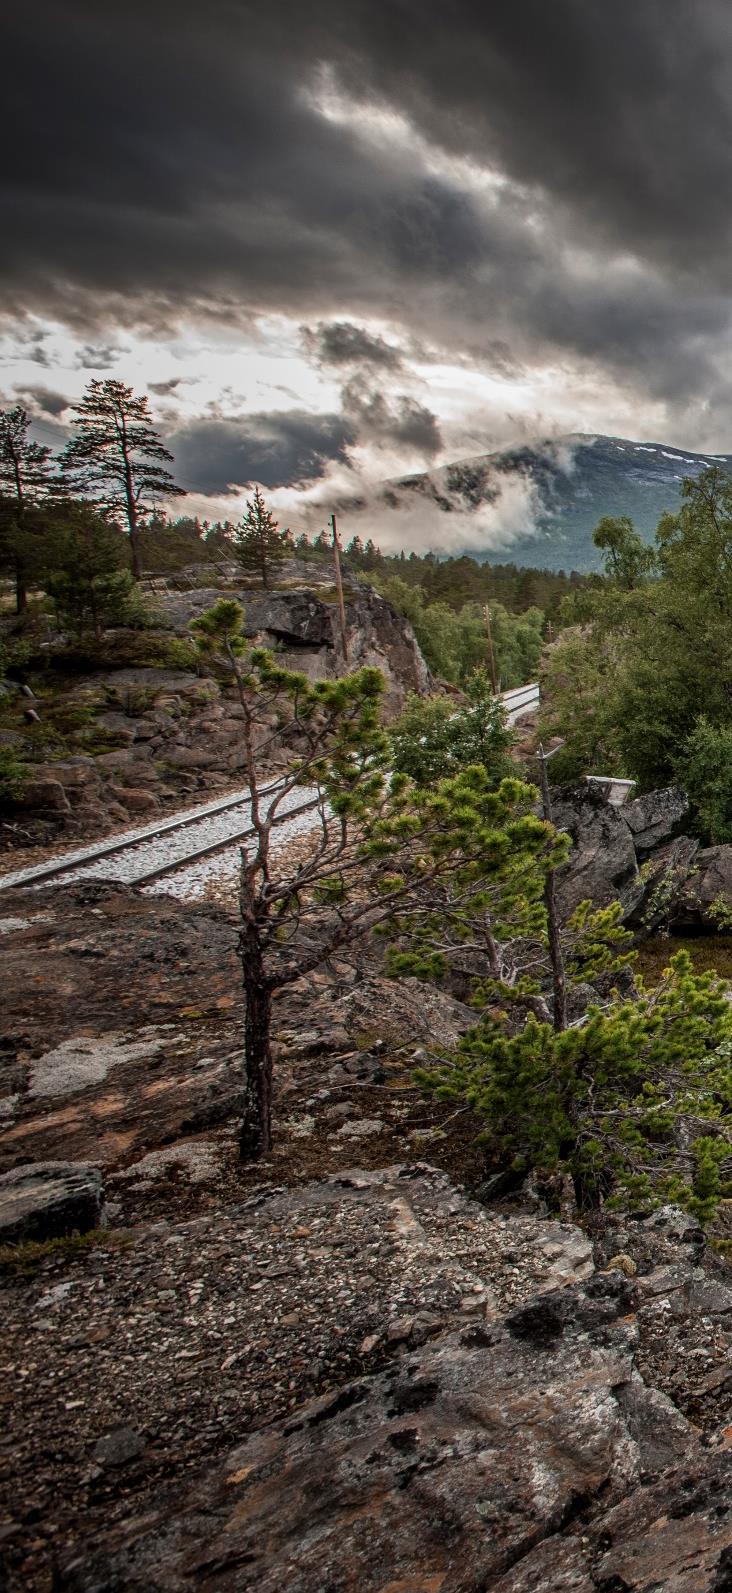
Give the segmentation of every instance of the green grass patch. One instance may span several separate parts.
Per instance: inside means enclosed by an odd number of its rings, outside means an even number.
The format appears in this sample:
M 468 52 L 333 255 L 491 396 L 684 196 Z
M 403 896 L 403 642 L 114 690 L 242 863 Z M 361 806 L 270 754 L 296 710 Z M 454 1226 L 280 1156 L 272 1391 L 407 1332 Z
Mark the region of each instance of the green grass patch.
M 103 1249 L 112 1252 L 130 1248 L 134 1242 L 134 1235 L 128 1230 L 93 1229 L 81 1234 L 75 1231 L 68 1235 L 41 1241 L 30 1240 L 13 1244 L 0 1244 L 0 1276 L 29 1276 L 46 1261 L 70 1262 L 96 1249 Z

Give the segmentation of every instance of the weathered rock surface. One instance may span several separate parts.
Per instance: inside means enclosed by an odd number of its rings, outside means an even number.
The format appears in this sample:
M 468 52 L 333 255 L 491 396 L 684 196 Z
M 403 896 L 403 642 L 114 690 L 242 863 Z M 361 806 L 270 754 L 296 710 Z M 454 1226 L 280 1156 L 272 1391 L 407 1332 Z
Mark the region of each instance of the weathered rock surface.
M 224 1136 L 216 1160 L 235 1160 L 225 1125 L 235 1123 L 242 1108 L 242 1002 L 236 920 L 215 906 L 195 906 L 96 881 L 38 890 L 8 890 L 3 904 L 3 1019 L 0 1030 L 0 1170 L 24 1161 L 67 1157 L 109 1169 L 136 1163 L 149 1152 L 213 1131 Z M 481 1160 L 470 1115 L 458 1117 L 445 1136 L 438 1128 L 442 1117 L 455 1118 L 448 1104 L 424 1101 L 415 1117 L 409 1103 L 416 1049 L 454 1045 L 474 1019 L 473 1011 L 443 991 L 427 988 L 417 980 L 386 980 L 365 956 L 363 964 L 339 961 L 298 981 L 275 1002 L 275 1108 L 278 1120 L 275 1156 L 292 1171 L 293 1156 L 304 1177 L 344 1166 L 355 1154 L 326 1113 L 345 1098 L 358 1103 L 349 1115 L 384 1125 L 358 1141 L 359 1154 L 375 1164 L 399 1160 L 436 1136 L 435 1156 L 461 1140 L 470 1163 Z M 125 1211 L 139 1213 L 139 1203 L 125 1187 Z M 188 1178 L 189 1150 L 181 1155 L 181 1188 Z
M 625 803 L 619 811 L 633 835 L 636 854 L 640 860 L 650 852 L 675 836 L 681 829 L 689 809 L 689 802 L 685 792 L 676 786 L 643 794 L 631 802 Z
M 68 1561 L 59 1585 L 78 1590 L 145 1585 L 172 1591 L 203 1584 L 276 1593 L 285 1586 L 297 1593 L 350 1590 L 491 1588 L 543 1539 L 550 1539 L 595 1502 L 618 1503 L 642 1478 L 696 1451 L 696 1434 L 669 1402 L 633 1377 L 632 1287 L 615 1273 L 514 1309 L 499 1324 L 476 1323 L 409 1352 L 372 1379 L 358 1379 L 251 1437 L 230 1454 L 225 1464 L 180 1498 L 170 1497 L 151 1515 L 110 1532 L 101 1549 Z
M 732 901 L 732 863 L 710 854 L 724 854 L 727 848 L 714 848 L 699 854 L 699 842 L 679 832 L 689 808 L 684 791 L 674 788 L 648 793 L 618 808 L 608 803 L 600 790 L 585 784 L 575 788 L 558 788 L 553 794 L 553 815 L 556 826 L 570 834 L 573 844 L 568 862 L 558 873 L 558 898 L 563 911 L 570 912 L 585 898 L 602 907 L 617 899 L 622 903 L 625 920 L 646 930 L 671 923 L 710 924 L 708 906 L 716 895 L 727 893 Z
M 574 845 L 568 861 L 557 873 L 557 894 L 562 912 L 571 913 L 582 900 L 590 899 L 598 906 L 605 906 L 615 899 L 620 900 L 626 913 L 630 913 L 640 902 L 643 890 L 632 833 L 622 814 L 622 810 L 608 804 L 600 793 L 587 785 L 574 790 L 563 788 L 552 797 L 553 820 L 558 828 L 570 834 Z
M 732 909 L 732 845 L 721 845 L 702 849 L 696 853 L 693 868 L 680 892 L 674 916 L 674 923 L 680 927 L 719 929 L 719 905 L 726 906 L 728 911 Z
M 629 921 L 649 932 L 658 927 L 665 927 L 676 922 L 680 912 L 680 903 L 686 891 L 690 875 L 699 851 L 699 842 L 693 837 L 681 835 L 657 848 L 646 860 L 642 868 L 643 896 L 633 911 L 627 915 Z
M 0 1149 L 0 1169 L 21 1161 L 67 1157 L 104 1166 L 234 1116 L 241 1103 L 241 1034 L 237 1023 L 238 977 L 234 925 L 214 909 L 190 912 L 169 898 L 148 899 L 127 888 L 87 882 L 37 893 L 31 890 L 6 892 L 5 904 L 23 926 L 3 939 L 4 1006 L 0 1051 L 0 1098 L 8 1103 Z
M 58 1271 L 3 1282 L 3 1304 L 6 1406 L 0 1431 L 0 1475 L 15 1479 L 7 1504 L 16 1523 L 34 1509 L 53 1530 L 55 1544 L 77 1541 L 89 1546 L 120 1510 L 125 1516 L 158 1497 L 160 1486 L 223 1457 L 249 1431 L 356 1377 L 376 1372 L 402 1354 L 415 1352 L 438 1335 L 467 1326 L 489 1329 L 494 1317 L 592 1276 L 591 1246 L 579 1229 L 535 1218 L 505 1218 L 465 1198 L 446 1176 L 421 1163 L 405 1167 L 363 1168 L 291 1189 L 258 1185 L 248 1201 L 185 1221 L 138 1226 L 123 1247 L 87 1251 L 58 1279 Z M 118 1498 L 114 1476 L 98 1477 L 95 1445 L 124 1425 L 144 1441 L 144 1452 L 124 1463 L 124 1493 Z M 44 1545 L 41 1540 L 24 1563 L 18 1585 L 34 1588 Z
M 732 1288 L 729 1271 L 706 1251 L 696 1222 L 671 1206 L 647 1220 L 605 1233 L 605 1245 L 628 1244 L 638 1273 L 630 1278 L 617 1266 L 554 1290 L 527 1289 L 526 1263 L 551 1247 L 532 1218 L 498 1222 L 488 1307 L 477 1308 L 457 1329 L 438 1306 L 425 1336 L 412 1333 L 403 1348 L 394 1322 L 395 1358 L 259 1429 L 185 1489 L 170 1489 L 145 1515 L 135 1512 L 65 1558 L 58 1585 L 78 1593 L 116 1587 L 154 1587 L 174 1593 L 199 1585 L 235 1590 L 358 1593 L 469 1593 L 724 1593 L 732 1567 L 732 1458 L 730 1447 Z M 420 1227 L 452 1217 L 455 1237 L 470 1227 L 469 1204 L 433 1184 L 433 1202 L 422 1204 L 433 1173 L 402 1180 L 396 1170 L 390 1175 L 352 1174 L 354 1189 L 379 1202 L 397 1197 L 394 1217 L 403 1259 L 420 1255 Z M 280 1229 L 284 1196 L 274 1194 L 261 1210 Z M 664 1375 L 676 1377 L 677 1401 L 663 1387 Z M 497 1219 L 484 1212 L 477 1222 L 488 1233 Z M 314 1185 L 302 1196 L 309 1205 L 321 1198 Z M 313 1225 L 302 1205 L 300 1233 Z M 514 1300 L 504 1292 L 514 1271 Z
M 54 1238 L 75 1232 L 84 1233 L 98 1225 L 102 1206 L 102 1179 L 97 1169 L 79 1163 L 56 1161 L 22 1166 L 0 1176 L 0 1242 L 7 1243 Z

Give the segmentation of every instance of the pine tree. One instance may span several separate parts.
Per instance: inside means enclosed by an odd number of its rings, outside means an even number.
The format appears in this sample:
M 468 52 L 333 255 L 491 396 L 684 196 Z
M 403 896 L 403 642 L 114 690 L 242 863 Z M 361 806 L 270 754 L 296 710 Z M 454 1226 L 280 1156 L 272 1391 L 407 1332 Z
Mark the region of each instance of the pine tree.
M 267 508 L 260 490 L 257 485 L 253 498 L 247 501 L 246 512 L 234 535 L 234 543 L 236 556 L 245 571 L 257 571 L 260 576 L 265 590 L 269 589 L 274 569 L 286 558 L 288 550 L 287 541 L 288 533 L 279 531 L 277 522 Z
M 34 525 L 33 510 L 47 499 L 52 489 L 53 479 L 50 449 L 31 440 L 29 436 L 30 418 L 24 407 L 17 406 L 7 411 L 0 411 L 0 491 L 3 497 L 1 534 L 3 560 L 13 572 L 16 589 L 16 609 L 19 614 L 27 607 L 27 585 L 37 550 L 37 529 Z
M 105 625 L 123 624 L 140 615 L 137 594 L 125 555 L 125 539 L 120 529 L 86 503 L 66 503 L 59 505 L 53 520 L 49 523 L 48 568 L 44 583 L 47 593 L 54 601 L 59 618 L 64 626 L 73 629 L 80 642 L 85 630 L 91 630 L 97 642 L 101 641 Z
M 199 648 L 232 675 L 242 710 L 242 747 L 251 799 L 252 836 L 241 851 L 239 948 L 246 1005 L 244 1042 L 246 1087 L 240 1149 L 251 1160 L 271 1148 L 272 1052 L 270 1038 L 273 994 L 376 929 L 394 930 L 407 911 L 410 923 L 429 924 L 447 894 L 462 924 L 470 902 L 484 923 L 488 891 L 501 904 L 511 900 L 511 919 L 529 928 L 541 911 L 542 874 L 566 850 L 549 826 L 529 812 L 535 792 L 518 781 L 505 781 L 495 793 L 485 770 L 473 767 L 427 791 L 414 788 L 404 775 L 388 773 L 390 743 L 379 722 L 383 680 L 378 670 L 367 668 L 332 681 L 309 682 L 304 675 L 281 669 L 272 654 L 248 648 L 240 605 L 224 598 L 193 624 Z M 276 825 L 288 810 L 289 795 L 299 789 L 313 811 L 316 843 L 304 858 L 274 860 Z M 275 788 L 261 770 L 270 747 L 284 742 L 297 747 L 297 760 Z M 526 906 L 515 879 L 528 880 Z
M 646 990 L 640 980 L 636 999 L 624 1000 L 615 992 L 609 1003 L 590 1006 L 583 1020 L 559 1033 L 532 1011 L 513 1035 L 497 1018 L 496 994 L 485 990 L 483 1020 L 465 1034 L 450 1062 L 420 1074 L 422 1086 L 440 1098 L 468 1105 L 485 1124 L 484 1142 L 492 1165 L 521 1176 L 530 1171 L 549 1178 L 569 1173 L 581 1205 L 593 1205 L 603 1200 L 643 1214 L 666 1201 L 678 1202 L 704 1222 L 712 1218 L 720 1197 L 731 1192 L 722 1175 L 731 1160 L 732 1072 L 732 1018 L 728 985 L 712 973 L 695 974 L 687 951 L 675 954 L 656 989 Z
M 62 455 L 61 466 L 69 490 L 88 496 L 117 516 L 126 527 L 131 551 L 133 578 L 138 581 L 142 574 L 139 543 L 140 533 L 148 513 L 160 499 L 184 494 L 166 467 L 173 457 L 161 442 L 152 424 L 147 396 L 136 396 L 131 388 L 116 380 L 92 380 L 81 403 L 74 409 L 76 430 Z

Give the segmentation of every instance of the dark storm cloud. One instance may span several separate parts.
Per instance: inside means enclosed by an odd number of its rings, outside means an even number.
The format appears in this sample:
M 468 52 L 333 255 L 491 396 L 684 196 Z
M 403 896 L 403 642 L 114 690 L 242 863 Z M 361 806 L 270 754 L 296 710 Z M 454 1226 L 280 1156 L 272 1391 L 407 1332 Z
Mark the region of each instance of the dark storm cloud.
M 277 0 L 266 8 L 243 1 L 122 0 L 41 0 L 10 15 L 4 99 L 6 122 L 24 129 L 22 140 L 4 140 L 4 240 L 0 277 L 7 309 L 38 308 L 83 323 L 108 314 L 124 324 L 171 325 L 179 311 L 213 310 L 225 320 L 273 307 L 304 318 L 378 316 L 455 354 L 491 363 L 491 349 L 504 347 L 507 361 L 587 360 L 674 404 L 695 393 L 732 407 L 732 388 L 715 360 L 730 323 L 728 288 L 732 217 L 732 15 L 725 0 L 508 0 L 459 0 L 429 20 L 421 0 Z M 325 117 L 312 96 L 324 69 L 339 92 L 406 117 L 423 142 L 401 138 L 397 125 Z M 473 179 L 465 162 L 495 167 L 507 180 L 492 189 Z
M 303 327 L 303 343 L 308 353 L 320 363 L 336 367 L 355 365 L 397 370 L 402 367 L 403 359 L 401 351 L 379 336 L 368 333 L 365 329 L 348 322 L 319 323 L 315 328 Z
M 36 416 L 46 418 L 56 418 L 70 408 L 72 401 L 65 395 L 41 385 L 30 385 L 17 390 L 17 400 Z
M 439 425 L 435 416 L 429 409 L 408 395 L 398 394 L 388 397 L 362 376 L 355 376 L 343 387 L 342 398 L 344 413 L 350 420 L 359 441 L 377 443 L 418 453 L 431 460 L 441 448 L 442 440 Z
M 234 418 L 214 417 L 191 421 L 174 432 L 168 440 L 175 459 L 177 481 L 189 491 L 221 496 L 231 486 L 239 486 L 255 481 L 270 488 L 282 485 L 318 479 L 324 472 L 329 461 L 344 457 L 347 445 L 354 440 L 354 430 L 348 420 L 336 415 L 311 416 L 300 411 L 245 415 Z

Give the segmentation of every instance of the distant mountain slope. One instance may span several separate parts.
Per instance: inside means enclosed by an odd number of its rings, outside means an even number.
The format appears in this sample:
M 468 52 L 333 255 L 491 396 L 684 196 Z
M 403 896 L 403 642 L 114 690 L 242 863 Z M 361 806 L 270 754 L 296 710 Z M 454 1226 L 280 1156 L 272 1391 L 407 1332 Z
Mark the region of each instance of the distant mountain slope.
M 592 531 L 603 514 L 628 515 L 642 535 L 650 542 L 662 512 L 678 509 L 682 478 L 695 475 L 712 462 L 732 470 L 732 455 L 704 455 L 675 449 L 668 445 L 636 442 L 620 438 L 576 435 L 462 461 L 391 485 L 383 496 L 394 507 L 404 504 L 406 494 L 420 494 L 446 514 L 467 516 L 464 551 L 489 562 L 512 560 L 526 566 L 585 571 L 600 568 L 600 560 L 592 542 Z M 527 507 L 527 536 L 507 533 L 505 543 L 486 549 L 486 533 L 481 534 L 481 509 L 499 502 L 508 476 L 521 476 L 527 481 L 527 506 L 534 501 L 534 528 L 529 531 L 530 511 Z M 496 543 L 495 529 L 489 539 Z

